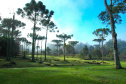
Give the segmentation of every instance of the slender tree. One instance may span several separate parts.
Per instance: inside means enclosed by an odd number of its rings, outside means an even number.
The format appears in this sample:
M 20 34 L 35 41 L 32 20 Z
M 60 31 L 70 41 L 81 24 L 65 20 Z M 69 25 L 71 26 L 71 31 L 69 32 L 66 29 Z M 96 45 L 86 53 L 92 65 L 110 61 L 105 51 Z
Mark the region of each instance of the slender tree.
M 103 39 L 96 39 L 92 40 L 95 41 L 99 43 L 99 51 L 100 49 L 100 44 L 102 40 Z
M 89 53 L 87 45 L 86 44 L 82 50 L 83 55 L 84 57 L 88 55 Z
M 39 35 L 38 40 L 41 40 L 41 54 L 40 59 L 40 63 L 42 63 L 42 40 L 45 40 L 47 38 L 44 36 L 40 36 Z
M 17 14 L 21 15 L 23 17 L 27 16 L 29 20 L 33 21 L 34 25 L 33 30 L 32 45 L 32 61 L 35 61 L 34 57 L 35 47 L 35 36 L 36 30 L 35 30 L 37 22 L 39 19 L 38 20 L 39 17 L 42 18 L 44 13 L 45 13 L 45 5 L 43 5 L 43 4 L 40 0 L 37 4 L 35 0 L 31 0 L 31 2 L 26 4 L 24 8 L 23 9 L 19 8 L 18 9 Z
M 61 51 L 60 47 L 64 45 L 62 44 L 59 44 L 54 46 L 57 46 L 59 51 L 57 52 L 59 52 L 58 55 L 60 55 Z
M 75 47 L 74 49 L 75 46 L 78 42 L 79 41 L 69 41 L 69 44 L 74 48 L 73 56 L 74 58 L 75 51 Z
M 60 35 L 56 35 L 58 38 L 63 39 L 64 43 L 64 62 L 65 60 L 65 50 L 66 42 L 65 44 L 66 40 L 71 39 L 72 36 L 73 38 L 73 35 L 61 34 Z
M 23 59 L 26 59 L 26 48 L 28 40 L 24 37 L 20 38 L 20 39 L 24 44 L 23 45 L 23 49 L 22 47 L 23 51 L 21 52 L 25 53 L 23 55 Z
M 47 49 L 47 54 L 50 55 L 51 50 L 48 46 Z
M 27 53 L 29 54 L 29 47 L 32 43 L 29 41 L 27 41 L 26 44 Z
M 46 35 L 45 46 L 45 61 L 46 59 L 46 47 L 47 41 L 48 37 L 47 39 L 48 35 L 48 30 L 51 32 L 55 32 L 55 28 L 56 30 L 57 28 L 53 21 L 50 21 L 50 19 L 52 16 L 54 12 L 52 11 L 49 12 L 47 9 L 47 17 L 46 15 L 47 19 L 48 20 L 45 19 L 41 20 L 42 25 L 47 27 L 45 27 L 46 31 Z M 59 32 L 59 30 L 56 31 Z
M 59 44 L 63 41 L 61 40 L 52 40 L 52 42 L 56 43 L 57 49 L 57 57 L 58 55 L 59 49 L 58 51 Z
M 108 36 L 109 32 L 110 33 L 112 32 L 107 28 L 102 28 L 98 29 L 95 29 L 97 30 L 92 33 L 94 34 L 99 38 L 102 40 L 102 63 L 103 61 L 103 42 L 105 39 L 104 38 Z

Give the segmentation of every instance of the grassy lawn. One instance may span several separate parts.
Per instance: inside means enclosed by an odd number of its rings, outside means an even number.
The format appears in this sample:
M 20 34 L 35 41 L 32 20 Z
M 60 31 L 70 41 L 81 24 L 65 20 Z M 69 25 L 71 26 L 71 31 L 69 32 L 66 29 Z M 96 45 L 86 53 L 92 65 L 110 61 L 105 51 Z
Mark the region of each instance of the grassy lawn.
M 67 58 L 66 56 L 66 62 L 63 61 L 63 56 L 59 57 L 55 56 L 47 56 L 48 61 L 44 61 L 41 65 L 37 62 L 30 62 L 30 60 L 17 59 L 13 58 L 12 60 L 16 62 L 16 65 L 14 65 L 10 67 L 4 67 L 1 65 L 8 63 L 8 62 L 3 59 L 0 59 L 0 84 L 125 84 L 126 82 L 126 71 L 125 69 L 115 70 L 114 67 L 114 62 L 112 61 L 104 61 L 107 63 L 102 64 L 90 64 L 86 62 L 91 62 L 93 63 L 93 60 L 85 60 L 75 57 L 77 58 Z M 126 67 L 126 63 L 125 61 L 121 61 L 122 66 L 125 67 Z M 100 62 L 99 60 L 98 62 Z

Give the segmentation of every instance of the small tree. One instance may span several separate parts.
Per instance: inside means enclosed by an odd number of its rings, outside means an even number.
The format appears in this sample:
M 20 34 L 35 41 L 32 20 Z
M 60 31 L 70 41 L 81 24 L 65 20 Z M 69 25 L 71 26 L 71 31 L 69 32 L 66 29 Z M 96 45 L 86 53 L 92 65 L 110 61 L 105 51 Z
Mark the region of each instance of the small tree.
M 56 35 L 57 37 L 63 39 L 64 43 L 64 62 L 65 60 L 65 50 L 66 42 L 65 44 L 66 40 L 71 39 L 71 38 L 73 35 L 61 34 L 60 35 Z
M 73 47 L 74 51 L 73 53 L 73 57 L 74 57 L 75 51 L 75 47 L 74 49 L 75 46 L 78 42 L 79 41 L 69 41 L 69 44 Z
M 47 48 L 47 52 L 49 56 L 51 51 L 51 50 L 48 46 Z
M 63 44 L 59 44 L 57 45 L 56 45 L 59 49 L 58 48 L 59 52 L 58 50 L 59 54 L 59 55 L 63 53 L 62 51 L 63 50 L 59 48 L 62 46 L 63 46 Z
M 58 52 L 59 52 L 58 48 L 60 45 L 58 44 L 62 42 L 62 40 L 52 40 L 52 42 L 56 43 L 57 49 L 57 55 L 58 57 Z
M 107 28 L 102 28 L 104 29 L 101 28 L 99 29 L 95 29 L 97 30 L 92 33 L 94 34 L 99 38 L 102 40 L 102 63 L 103 61 L 103 42 L 105 39 L 104 38 L 108 36 L 109 32 L 110 33 L 112 32 Z
M 97 59 L 98 60 L 101 56 L 102 58 L 102 55 L 100 51 L 96 49 L 93 51 L 93 57 L 96 57 Z
M 67 54 L 72 54 L 74 53 L 74 48 L 70 45 L 66 45 L 66 50 Z M 69 55 L 67 55 L 67 56 L 68 56 Z
M 20 40 L 24 43 L 23 46 L 23 51 L 21 52 L 25 53 L 23 55 L 23 59 L 26 59 L 26 48 L 28 40 L 24 37 L 20 38 Z
M 56 29 L 58 28 L 54 26 L 56 26 L 53 21 L 50 21 L 50 19 L 52 16 L 54 12 L 52 11 L 48 12 L 50 11 L 46 10 L 47 12 L 46 11 L 47 15 L 46 17 L 48 18 L 46 19 L 41 20 L 42 25 L 45 26 L 46 31 L 46 35 L 45 46 L 45 61 L 46 59 L 46 47 L 47 41 L 48 31 L 53 32 L 55 32 L 55 28 Z M 59 31 L 60 30 L 56 31 L 59 32 Z
M 102 40 L 103 39 L 94 39 L 93 41 L 99 42 L 99 51 L 100 49 L 100 44 Z
M 26 47 L 27 50 L 28 55 L 29 53 L 29 47 L 32 43 L 28 41 L 27 40 L 26 44 L 27 49 Z
M 82 50 L 81 54 L 83 57 L 83 58 L 89 54 L 87 45 L 86 44 Z
M 45 40 L 47 38 L 44 36 L 40 36 L 39 35 L 38 40 L 41 40 L 41 54 L 40 59 L 40 63 L 42 63 L 42 40 Z

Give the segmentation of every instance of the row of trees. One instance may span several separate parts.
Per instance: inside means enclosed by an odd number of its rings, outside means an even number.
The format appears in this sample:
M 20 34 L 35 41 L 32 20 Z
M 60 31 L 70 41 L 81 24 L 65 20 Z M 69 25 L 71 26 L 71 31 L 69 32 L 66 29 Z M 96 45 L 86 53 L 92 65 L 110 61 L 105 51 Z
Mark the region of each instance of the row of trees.
M 46 6 L 40 1 L 36 2 L 35 0 L 31 0 L 31 2 L 24 5 L 26 6 L 22 9 L 20 8 L 18 8 L 17 14 L 20 15 L 21 15 L 21 17 L 29 19 L 32 23 L 33 22 L 34 25 L 32 29 L 33 31 L 34 32 L 27 35 L 32 38 L 32 61 L 35 61 L 34 54 L 35 54 L 35 50 L 36 40 L 41 40 L 45 39 L 45 61 L 46 59 L 46 50 L 47 46 L 46 48 L 47 41 L 48 31 L 52 32 L 56 32 L 55 31 L 57 28 L 53 21 L 51 21 L 51 18 L 54 13 L 54 11 L 48 11 L 50 10 L 46 9 Z M 36 34 L 38 30 L 39 31 L 42 29 L 46 29 L 46 36 L 44 37 Z M 37 25 L 41 25 L 43 27 L 39 28 L 41 27 L 37 27 Z M 39 47 L 37 44 L 37 52 Z M 59 32 L 58 30 L 57 32 Z M 42 49 L 42 45 L 41 48 Z M 42 54 L 42 50 L 41 51 Z
M 41 26 L 46 29 L 45 49 L 45 61 L 46 59 L 46 49 L 48 30 L 55 32 L 55 29 L 57 29 L 56 25 L 51 21 L 51 18 L 54 13 L 54 11 L 49 11 L 46 7 L 41 1 L 37 2 L 35 0 L 31 0 L 31 2 L 24 5 L 26 6 L 23 9 L 19 8 L 18 7 L 17 14 L 20 15 L 22 16 L 20 17 L 26 18 L 32 21 L 34 25 L 33 26 L 32 31 L 33 29 L 32 38 L 32 61 L 35 61 L 34 55 L 35 53 L 35 49 L 36 37 L 40 35 L 38 35 L 36 34 L 37 30 L 42 29 L 36 26 L 38 25 L 42 25 Z M 99 14 L 98 18 L 104 22 L 102 23 L 106 23 L 111 25 L 111 32 L 113 40 L 113 49 L 115 61 L 115 68 L 118 69 L 122 68 L 122 67 L 120 63 L 118 50 L 117 43 L 117 33 L 115 31 L 116 26 L 114 25 L 117 23 L 121 23 L 121 16 L 119 15 L 120 13 L 124 14 L 126 11 L 126 0 L 110 0 L 110 4 L 108 6 L 107 1 L 108 0 L 104 0 L 105 6 L 107 10 L 103 11 Z M 7 43 L 7 59 L 10 60 L 10 56 L 12 55 L 13 45 L 13 40 L 16 40 L 12 37 L 14 37 L 14 31 L 16 28 L 25 26 L 25 24 L 20 21 L 16 21 L 15 18 L 15 13 L 13 16 L 13 19 L 4 19 L 2 22 L 2 27 L 1 25 L 2 32 L 1 36 L 4 36 L 8 39 L 6 39 Z M 57 35 L 57 37 L 63 39 L 64 43 L 64 61 L 65 59 L 65 49 L 66 45 L 65 41 L 68 39 L 72 37 L 72 35 L 68 35 L 68 37 L 65 33 L 64 35 L 60 34 L 62 35 Z M 103 30 L 108 30 L 104 28 L 105 29 L 100 29 L 97 31 L 96 29 L 96 33 L 93 33 L 97 36 L 99 36 L 101 37 L 95 40 L 99 41 L 97 40 L 101 39 L 103 45 L 104 37 Z M 103 57 L 103 47 L 102 49 L 102 59 Z M 3 34 L 3 32 L 7 32 L 6 33 L 6 35 Z M 102 33 L 100 34 L 98 33 L 102 31 Z M 4 28 L 8 28 L 6 29 L 4 31 Z M 5 24 L 4 26 L 4 22 L 5 20 Z M 19 31 L 17 31 L 18 33 L 19 35 Z
M 3 50 L 5 51 L 2 53 L 6 53 L 1 55 L 6 55 L 8 61 L 9 59 L 10 61 L 10 57 L 14 55 L 18 55 L 16 54 L 14 54 L 18 52 L 19 48 L 19 42 L 18 37 L 22 35 L 21 34 L 20 28 L 24 28 L 26 24 L 18 20 L 15 20 L 15 14 L 13 15 L 13 19 L 11 18 L 5 18 L 1 20 L 0 31 L 1 42 L 5 42 L 0 44 L 2 45 L 6 45 L 5 46 L 1 46 L 1 50 Z M 17 48 L 17 51 L 15 52 L 15 50 L 13 49 Z
M 49 11 L 44 4 L 40 1 L 36 2 L 35 0 L 31 0 L 31 2 L 24 5 L 26 6 L 22 8 L 24 9 L 18 8 L 17 13 L 19 16 L 20 14 L 22 18 L 28 19 L 32 22 L 34 23 L 33 28 L 31 28 L 33 31 L 33 33 L 29 33 L 27 36 L 31 38 L 32 38 L 32 42 L 30 42 L 24 37 L 19 38 L 19 36 L 17 40 L 19 45 L 21 43 L 23 44 L 22 49 L 23 54 L 24 52 L 23 58 L 26 58 L 27 46 L 31 44 L 32 44 L 32 60 L 34 63 L 35 59 L 34 55 L 35 53 L 35 45 L 37 50 L 37 55 L 38 57 L 39 42 L 41 39 L 41 57 L 42 55 L 42 40 L 45 40 L 45 59 L 46 61 L 46 57 L 47 45 L 46 47 L 48 36 L 48 31 L 53 32 L 60 32 L 58 31 L 60 30 L 56 31 L 57 28 L 53 21 L 51 21 L 51 18 L 54 13 L 54 11 Z M 1 36 L 6 37 L 7 45 L 7 56 L 8 58 L 6 59 L 10 60 L 11 55 L 13 46 L 12 40 L 16 41 L 14 37 L 15 33 L 17 38 L 17 35 L 21 34 L 21 32 L 19 30 L 15 32 L 15 29 L 19 27 L 23 27 L 27 25 L 26 24 L 20 21 L 16 20 L 15 19 L 15 13 L 12 20 L 11 18 L 7 19 L 9 18 L 4 18 L 1 23 L 2 27 L 1 25 Z M 64 61 L 65 59 L 65 52 L 66 43 L 65 43 L 67 39 L 69 39 L 74 35 L 61 34 L 60 35 L 56 35 L 57 37 L 61 39 L 62 40 L 53 40 L 54 43 L 55 41 L 57 48 L 57 56 L 58 54 L 58 48 L 63 45 L 64 47 Z M 43 30 L 41 29 L 46 29 L 46 35 L 44 36 L 38 35 L 37 32 Z M 73 48 L 74 46 L 77 42 L 74 43 L 72 42 L 70 43 Z M 64 44 L 59 44 L 60 42 L 64 42 Z M 42 27 L 36 27 L 40 25 Z M 42 61 L 42 56 L 41 59 Z M 38 40 L 38 44 L 37 42 Z

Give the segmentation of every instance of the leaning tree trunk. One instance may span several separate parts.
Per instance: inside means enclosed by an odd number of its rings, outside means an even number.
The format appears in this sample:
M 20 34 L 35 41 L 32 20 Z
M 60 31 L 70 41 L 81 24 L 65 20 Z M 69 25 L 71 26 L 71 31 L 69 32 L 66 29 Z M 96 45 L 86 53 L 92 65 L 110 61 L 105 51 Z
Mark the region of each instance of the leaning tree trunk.
M 110 17 L 111 29 L 112 33 L 113 45 L 113 49 L 115 62 L 115 68 L 117 69 L 121 69 L 122 67 L 120 63 L 118 52 L 117 41 L 117 35 L 115 31 L 115 26 L 114 19 L 112 15 L 112 0 L 110 0 L 111 10 L 108 6 L 106 0 L 104 0 L 105 6 L 108 12 Z

